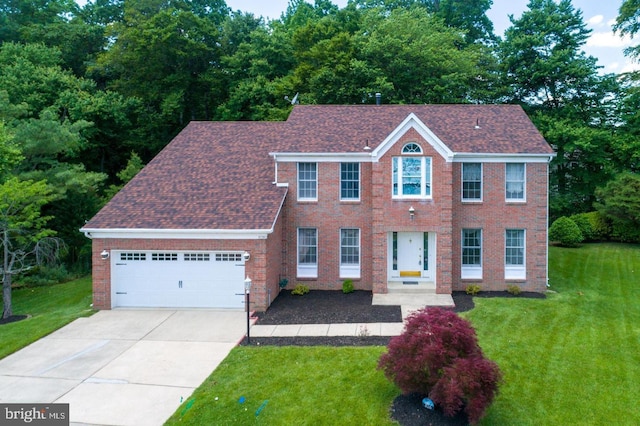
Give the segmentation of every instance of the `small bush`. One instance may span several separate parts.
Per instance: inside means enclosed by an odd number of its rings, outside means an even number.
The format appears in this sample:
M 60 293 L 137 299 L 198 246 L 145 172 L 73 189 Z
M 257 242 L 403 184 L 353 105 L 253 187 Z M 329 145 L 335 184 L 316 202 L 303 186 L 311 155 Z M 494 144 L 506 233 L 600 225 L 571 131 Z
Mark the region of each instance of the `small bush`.
M 297 284 L 293 290 L 291 291 L 292 295 L 303 295 L 309 293 L 309 287 L 303 284 Z
M 515 296 L 519 295 L 521 292 L 521 290 L 519 286 L 515 285 L 509 285 L 507 288 L 507 292 Z
M 554 221 L 549 230 L 549 238 L 551 241 L 558 242 L 561 246 L 570 247 L 575 247 L 584 240 L 582 233 L 574 221 L 567 217 L 563 216 Z
M 29 286 L 31 287 L 53 285 L 65 282 L 71 280 L 73 277 L 67 270 L 64 265 L 60 265 L 56 266 L 40 266 L 33 269 L 26 275 L 17 280 L 19 284 Z
M 402 334 L 391 339 L 386 352 L 380 358 L 378 368 L 406 394 L 415 392 L 428 395 L 449 417 L 464 409 L 471 424 L 479 421 L 497 393 L 501 375 L 499 368 L 495 363 L 485 358 L 478 344 L 475 331 L 469 322 L 451 311 L 432 307 L 416 311 L 408 317 Z
M 475 296 L 476 295 L 481 291 L 481 289 L 480 285 L 475 284 L 471 284 L 466 287 L 466 294 Z
M 347 279 L 343 282 L 342 286 L 342 290 L 344 294 L 346 294 L 354 292 L 355 289 L 354 288 L 353 282 L 351 279 Z
M 595 241 L 595 233 L 591 222 L 588 217 L 587 213 L 579 213 L 581 214 L 576 214 L 569 217 L 578 227 L 583 235 L 584 241 Z

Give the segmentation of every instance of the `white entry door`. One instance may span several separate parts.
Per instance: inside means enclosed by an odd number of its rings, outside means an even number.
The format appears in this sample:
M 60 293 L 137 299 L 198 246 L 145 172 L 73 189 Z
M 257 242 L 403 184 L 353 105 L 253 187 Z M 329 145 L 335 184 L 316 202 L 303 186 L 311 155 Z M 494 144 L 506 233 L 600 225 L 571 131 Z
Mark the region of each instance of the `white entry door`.
M 391 268 L 391 277 L 405 280 L 414 279 L 432 280 L 435 267 L 433 260 L 435 251 L 435 234 L 423 232 L 399 232 L 392 233 L 391 240 L 392 263 Z
M 112 307 L 157 307 L 180 308 L 244 308 L 244 282 L 245 268 L 241 253 L 215 252 L 127 251 L 112 251 Z

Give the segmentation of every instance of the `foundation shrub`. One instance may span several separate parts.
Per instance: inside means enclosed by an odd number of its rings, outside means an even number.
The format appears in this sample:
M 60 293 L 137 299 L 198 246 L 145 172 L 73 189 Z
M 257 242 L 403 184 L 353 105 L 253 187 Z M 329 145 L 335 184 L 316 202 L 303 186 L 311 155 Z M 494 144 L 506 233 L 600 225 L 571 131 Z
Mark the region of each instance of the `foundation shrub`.
M 440 308 L 425 308 L 411 314 L 407 319 L 403 333 L 391 339 L 386 351 L 379 360 L 378 368 L 382 370 L 388 379 L 396 384 L 404 394 L 417 393 L 429 396 L 447 415 L 452 416 L 463 409 L 471 423 L 477 423 L 481 418 L 497 393 L 501 375 L 499 368 L 495 363 L 485 358 L 477 340 L 476 333 L 470 323 L 453 312 Z
M 471 284 L 466 287 L 466 294 L 474 296 L 478 294 L 481 290 L 481 289 L 480 285 L 475 284 Z
M 297 284 L 291 293 L 294 295 L 299 295 L 301 296 L 306 294 L 310 291 L 309 287 L 303 284 Z
M 585 239 L 578 225 L 571 219 L 569 217 L 563 216 L 554 221 L 549 230 L 549 238 L 551 241 L 558 242 L 561 246 L 568 247 L 575 247 Z
M 342 284 L 342 290 L 344 294 L 346 294 L 351 293 L 355 291 L 354 287 L 353 280 L 350 279 L 346 279 Z

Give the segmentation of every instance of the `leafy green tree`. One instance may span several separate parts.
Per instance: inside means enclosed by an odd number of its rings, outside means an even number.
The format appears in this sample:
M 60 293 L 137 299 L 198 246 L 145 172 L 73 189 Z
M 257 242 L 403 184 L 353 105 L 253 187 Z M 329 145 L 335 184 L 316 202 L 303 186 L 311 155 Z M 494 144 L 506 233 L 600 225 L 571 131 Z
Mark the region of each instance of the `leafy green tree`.
M 53 195 L 51 190 L 44 181 L 22 181 L 16 178 L 12 178 L 0 185 L 0 250 L 2 250 L 3 300 L 3 318 L 7 318 L 13 315 L 12 309 L 11 288 L 13 276 L 27 271 L 35 264 L 43 260 L 43 255 L 51 253 L 50 249 L 54 249 L 58 246 L 48 244 L 53 241 L 45 238 L 52 236 L 53 232 L 45 227 L 50 218 L 41 214 L 41 208 L 53 200 Z
M 600 214 L 612 222 L 612 233 L 613 237 L 623 241 L 640 242 L 640 175 L 634 173 L 627 172 L 622 173 L 602 187 L 597 190 L 596 195 L 597 198 L 596 207 Z
M 625 36 L 634 37 L 640 30 L 640 2 L 637 0 L 624 0 L 619 9 L 619 14 L 616 19 L 616 23 L 613 28 L 621 36 Z M 635 58 L 640 57 L 640 45 L 632 46 L 625 49 L 625 53 Z

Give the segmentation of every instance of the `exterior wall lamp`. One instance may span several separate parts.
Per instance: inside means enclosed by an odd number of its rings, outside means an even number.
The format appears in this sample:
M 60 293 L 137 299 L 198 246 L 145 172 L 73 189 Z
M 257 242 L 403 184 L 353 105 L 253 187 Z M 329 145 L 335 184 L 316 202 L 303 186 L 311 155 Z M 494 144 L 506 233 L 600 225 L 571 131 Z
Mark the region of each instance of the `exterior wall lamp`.
M 413 220 L 415 216 L 415 210 L 413 206 L 412 205 L 409 209 L 409 215 L 411 220 Z
M 249 261 L 251 256 L 249 252 L 248 251 L 244 251 L 243 256 L 242 254 L 243 259 L 245 262 Z
M 110 255 L 108 251 L 107 250 L 103 250 L 100 254 L 102 260 L 106 260 L 108 259 Z

